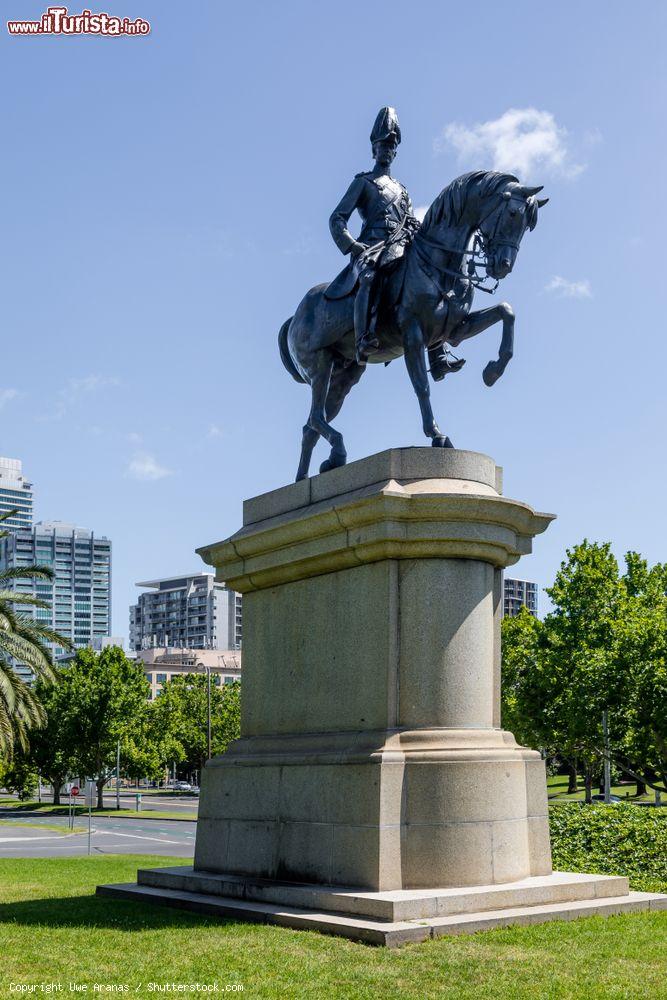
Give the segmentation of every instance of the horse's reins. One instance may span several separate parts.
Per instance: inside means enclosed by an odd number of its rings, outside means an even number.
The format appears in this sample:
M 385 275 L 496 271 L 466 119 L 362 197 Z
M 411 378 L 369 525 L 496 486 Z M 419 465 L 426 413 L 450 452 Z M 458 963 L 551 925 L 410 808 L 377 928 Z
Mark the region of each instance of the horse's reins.
M 457 271 L 434 264 L 431 258 L 417 244 L 417 252 L 433 267 L 437 267 L 439 271 L 461 279 L 470 281 L 474 288 L 493 295 L 500 285 L 500 279 L 492 279 L 496 281 L 492 288 L 485 287 L 483 283 L 488 279 L 488 275 L 478 276 L 477 268 L 486 266 L 488 259 L 488 254 L 481 231 L 476 232 L 472 250 L 464 250 L 447 246 L 441 242 L 425 235 L 420 229 L 416 234 L 413 242 L 422 242 L 430 245 L 435 249 L 469 258 L 466 270 L 467 274 L 461 271 Z M 497 235 L 500 222 L 500 216 L 496 222 L 493 232 L 488 241 L 493 242 Z M 494 207 L 480 222 L 479 225 L 501 206 Z M 506 245 L 518 251 L 519 245 L 506 241 Z
M 489 276 L 480 276 L 476 273 L 478 267 L 485 266 L 485 253 L 483 247 L 481 251 L 476 248 L 480 237 L 475 236 L 475 246 L 473 250 L 462 250 L 447 246 L 418 232 L 415 236 L 414 241 L 419 256 L 431 266 L 440 272 L 471 283 L 474 288 L 493 295 L 499 285 L 499 279 L 495 279 L 495 285 L 491 288 L 485 287 L 483 283 Z M 435 249 L 454 254 L 459 254 L 470 257 L 467 267 L 467 272 L 458 271 L 435 264 L 431 258 L 419 244 L 421 243 L 430 244 Z

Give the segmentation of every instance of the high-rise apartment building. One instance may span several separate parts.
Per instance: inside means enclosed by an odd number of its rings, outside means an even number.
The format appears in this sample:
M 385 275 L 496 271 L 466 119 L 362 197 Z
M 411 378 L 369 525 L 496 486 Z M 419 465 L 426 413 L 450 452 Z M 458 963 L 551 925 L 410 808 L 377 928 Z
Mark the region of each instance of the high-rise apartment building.
M 111 541 L 84 528 L 58 521 L 40 521 L 30 531 L 18 530 L 0 541 L 0 567 L 18 567 L 36 564 L 53 567 L 54 580 L 13 580 L 10 585 L 17 592 L 34 595 L 50 603 L 50 609 L 21 607 L 71 640 L 76 648 L 98 645 L 111 631 Z M 16 670 L 26 678 L 30 675 L 28 668 L 16 664 Z M 52 646 L 56 659 L 66 652 L 61 647 Z
M 16 514 L 1 523 L 2 529 L 11 531 L 28 530 L 32 529 L 33 513 L 33 495 L 32 484 L 25 479 L 22 472 L 22 464 L 20 460 L 0 457 L 0 513 L 16 509 Z
M 538 600 L 538 585 L 534 582 L 508 578 L 504 578 L 504 616 L 515 616 L 524 606 L 532 615 L 537 616 Z
M 130 649 L 137 650 L 159 647 L 176 647 L 188 649 L 208 649 L 239 650 L 242 644 L 241 596 L 216 582 L 212 573 L 199 573 L 186 576 L 141 582 L 136 585 L 147 590 L 139 596 L 137 604 L 130 607 Z

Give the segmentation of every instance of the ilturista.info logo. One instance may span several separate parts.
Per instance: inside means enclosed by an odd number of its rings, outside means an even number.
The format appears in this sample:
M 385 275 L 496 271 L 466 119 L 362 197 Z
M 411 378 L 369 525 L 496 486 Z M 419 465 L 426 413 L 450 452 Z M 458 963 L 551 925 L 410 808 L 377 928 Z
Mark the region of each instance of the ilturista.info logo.
M 30 35 L 102 35 L 110 37 L 121 37 L 146 35 L 150 33 L 150 23 L 144 19 L 139 17 L 134 19 L 112 15 L 105 12 L 94 13 L 87 8 L 77 14 L 70 14 L 67 7 L 53 6 L 47 8 L 38 21 L 7 20 L 8 34 L 21 36 Z

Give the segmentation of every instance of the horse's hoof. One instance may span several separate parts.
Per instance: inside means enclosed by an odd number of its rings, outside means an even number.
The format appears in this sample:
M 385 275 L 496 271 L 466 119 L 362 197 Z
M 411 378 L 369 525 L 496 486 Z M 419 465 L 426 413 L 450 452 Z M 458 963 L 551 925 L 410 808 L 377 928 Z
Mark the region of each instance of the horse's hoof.
M 503 372 L 497 371 L 497 366 L 495 362 L 489 362 L 483 372 L 483 381 L 487 387 L 492 387 Z
M 345 465 L 347 457 L 345 453 L 340 453 L 332 452 L 328 459 L 322 462 L 319 469 L 320 474 Z
M 432 446 L 440 448 L 455 448 L 449 437 L 440 435 L 433 438 L 432 441 Z

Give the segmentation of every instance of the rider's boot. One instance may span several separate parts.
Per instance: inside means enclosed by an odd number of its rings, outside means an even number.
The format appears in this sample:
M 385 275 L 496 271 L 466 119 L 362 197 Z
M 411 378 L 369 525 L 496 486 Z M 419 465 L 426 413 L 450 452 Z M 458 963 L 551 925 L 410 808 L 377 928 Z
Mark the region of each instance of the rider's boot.
M 437 382 L 442 380 L 446 375 L 460 370 L 465 363 L 465 359 L 456 359 L 451 362 L 443 343 L 436 347 L 428 349 L 429 368 L 433 380 Z
M 356 359 L 358 364 L 365 364 L 369 354 L 379 347 L 379 342 L 376 336 L 369 332 L 368 326 L 369 320 L 369 311 L 372 283 L 372 279 L 361 279 L 355 300 L 354 313 Z

